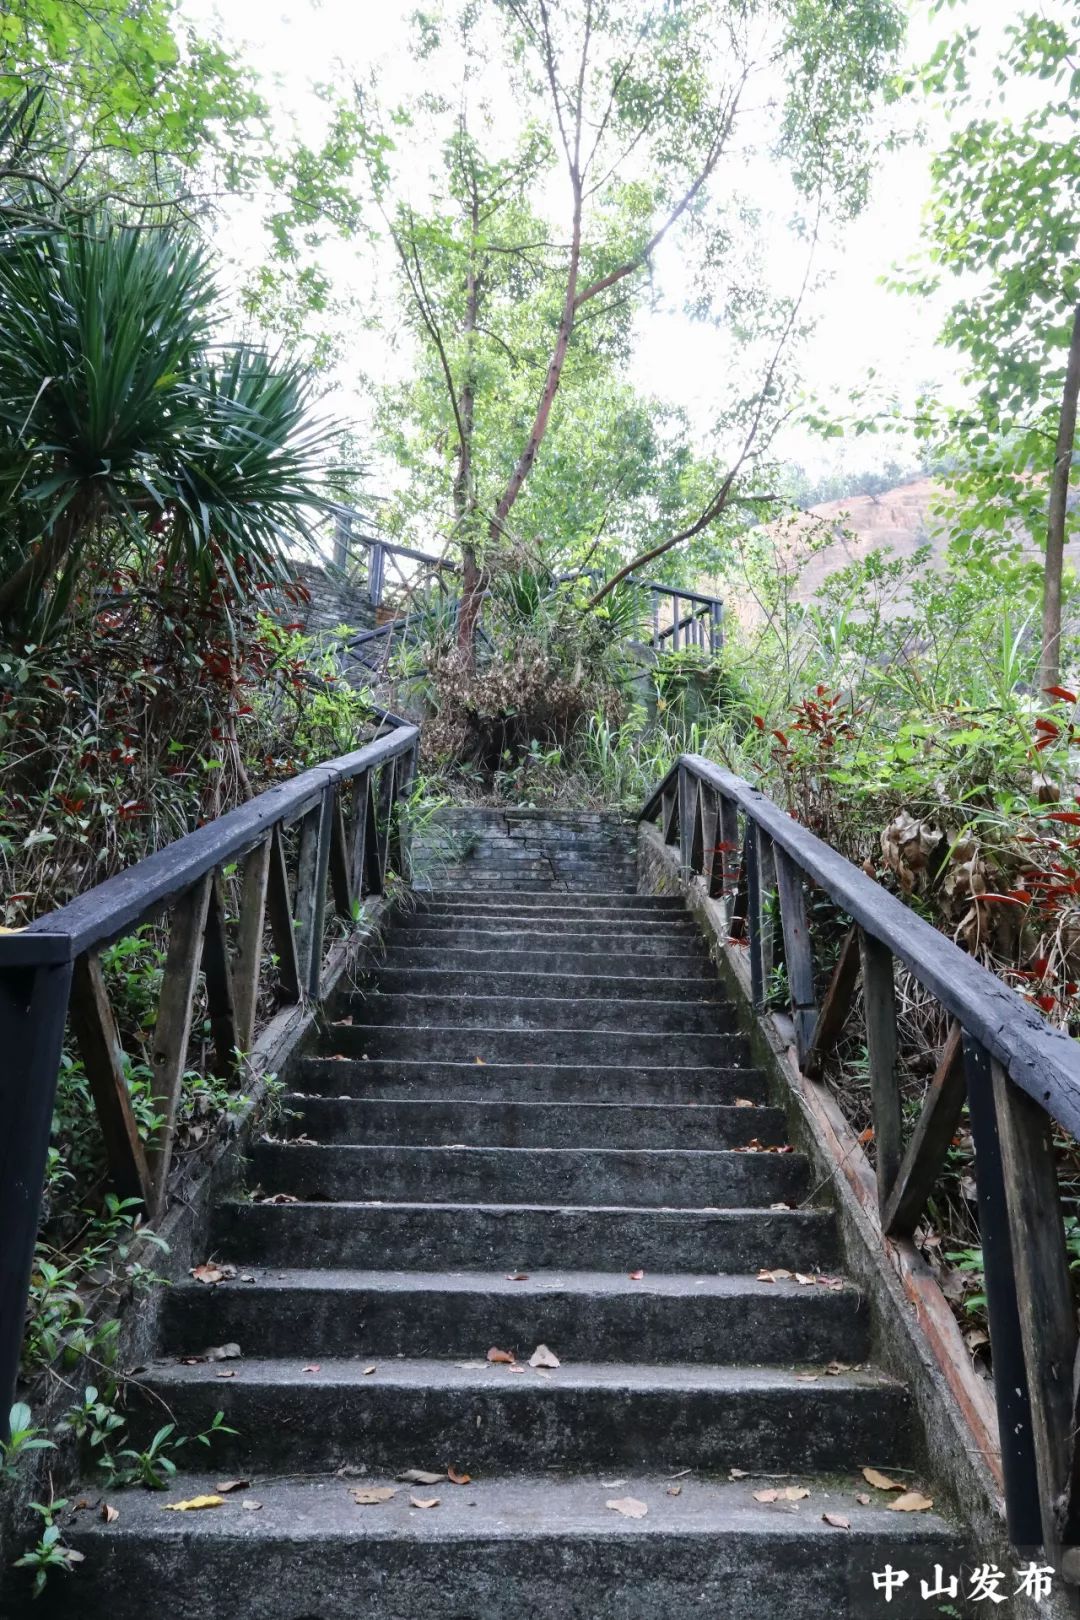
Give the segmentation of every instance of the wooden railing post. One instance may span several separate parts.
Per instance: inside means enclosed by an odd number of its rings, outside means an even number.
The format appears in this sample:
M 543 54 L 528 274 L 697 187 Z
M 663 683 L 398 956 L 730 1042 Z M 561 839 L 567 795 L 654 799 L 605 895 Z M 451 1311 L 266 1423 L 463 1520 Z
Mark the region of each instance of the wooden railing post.
M 817 1016 L 816 1012 L 812 949 L 801 873 L 784 851 L 774 846 L 774 853 L 783 936 L 785 962 L 798 1060 L 801 1068 L 810 1045 Z
M 0 1437 L 7 1439 L 8 1414 L 16 1389 L 28 1291 L 31 1277 L 72 972 L 70 959 L 0 969 L 0 1113 L 4 1128 L 0 1133 L 0 1262 Z
M 1024 1307 L 1019 1313 L 1025 1361 L 1042 1523 L 1042 1543 L 1049 1561 L 1057 1562 L 1061 1551 L 1059 1511 L 1066 1493 L 1072 1459 L 1073 1371 L 1077 1347 L 1076 1321 L 1050 1121 L 1040 1106 L 1015 1086 L 998 1063 L 992 1061 L 993 1091 L 1016 1286 Z
M 695 781 L 685 769 L 680 768 L 678 778 L 679 834 L 680 846 L 680 868 L 685 881 L 692 875 L 692 861 L 696 814 L 697 786 Z
M 154 1077 L 154 1103 L 164 1122 L 148 1149 L 152 1186 L 152 1215 L 163 1207 L 172 1149 L 175 1123 L 191 1028 L 193 1001 L 199 969 L 213 874 L 205 874 L 174 906 L 170 922 L 169 939 L 151 1051 L 151 1066 Z
M 750 960 L 752 1005 L 759 1011 L 763 1008 L 765 998 L 762 947 L 761 889 L 760 882 L 759 849 L 755 826 L 748 818 L 745 833 L 743 864 L 746 888 L 746 913 L 747 935 Z
M 124 1055 L 109 1001 L 98 952 L 85 952 L 74 964 L 69 1009 L 71 1028 L 79 1047 L 103 1136 L 109 1178 L 120 1198 L 141 1198 L 148 1213 L 152 1206 L 152 1184 L 146 1155 L 140 1138 L 125 1074 Z
M 884 1210 L 895 1183 L 902 1156 L 902 1114 L 897 1069 L 897 1034 L 892 952 L 871 934 L 861 929 L 859 937 L 874 1135 L 879 1209 Z
M 1029 1395 L 1000 1138 L 991 1059 L 979 1042 L 965 1034 L 964 1049 L 970 1119 L 976 1159 L 976 1182 L 981 1243 L 1009 1538 L 1018 1547 L 1037 1547 L 1042 1540 L 1042 1518 Z

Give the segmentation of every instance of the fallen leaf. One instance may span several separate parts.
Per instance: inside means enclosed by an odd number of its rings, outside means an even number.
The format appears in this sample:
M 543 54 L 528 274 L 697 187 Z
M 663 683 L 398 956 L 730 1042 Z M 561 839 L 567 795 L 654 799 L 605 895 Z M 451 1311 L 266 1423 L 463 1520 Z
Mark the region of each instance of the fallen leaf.
M 856 1502 L 863 1506 L 868 1506 L 872 1502 L 870 1497 L 867 1493 L 859 1492 L 855 1496 Z
M 793 1207 L 789 1202 L 779 1201 L 771 1204 L 768 1208 L 772 1211 L 790 1211 Z
M 493 1346 L 487 1353 L 487 1361 L 492 1363 L 512 1365 L 515 1361 L 516 1357 L 514 1353 L 503 1350 Z
M 475 1057 L 475 1063 L 479 1065 L 486 1066 L 486 1060 L 479 1056 Z
M 529 1365 L 534 1368 L 545 1368 L 553 1369 L 561 1367 L 560 1359 L 545 1344 L 539 1344 L 529 1359 Z
M 795 1374 L 795 1380 L 803 1382 L 813 1382 L 818 1381 L 819 1374 L 807 1372 L 800 1372 Z
M 827 1512 L 822 1515 L 823 1521 L 835 1528 L 847 1530 L 851 1528 L 850 1520 L 841 1514 L 833 1512 Z
M 809 1497 L 811 1493 L 808 1488 L 795 1486 L 788 1486 L 780 1493 L 782 1498 L 789 1501 L 796 1501 L 803 1500 Z
M 843 1278 L 837 1277 L 819 1275 L 816 1279 L 817 1284 L 835 1291 L 842 1291 L 845 1285 Z
M 471 1476 L 467 1473 L 460 1473 L 452 1468 L 448 1468 L 446 1476 L 452 1484 L 459 1486 L 464 1486 L 471 1483 Z
M 733 1480 L 743 1479 L 748 1477 L 748 1471 L 732 1467 L 729 1471 L 729 1478 Z
M 680 1485 L 671 1485 L 667 1487 L 666 1495 L 673 1497 L 677 1497 L 681 1494 L 682 1488 Z
M 190 1269 L 190 1275 L 196 1280 L 206 1284 L 214 1284 L 236 1277 L 236 1266 L 229 1264 L 221 1264 L 214 1262 L 207 1262 Z
M 762 1503 L 773 1503 L 779 1498 L 780 1494 L 779 1490 L 775 1489 L 764 1489 L 753 1493 L 754 1499 Z
M 376 1505 L 388 1501 L 398 1493 L 396 1487 L 388 1486 L 357 1489 L 351 1492 L 352 1498 L 357 1505 Z
M 295 1204 L 299 1202 L 297 1197 L 284 1192 L 280 1192 L 263 1198 L 260 1202 L 266 1205 L 282 1205 Z
M 317 1373 L 321 1371 L 321 1364 L 306 1364 L 301 1370 L 306 1373 Z
M 929 1498 L 917 1491 L 906 1492 L 889 1503 L 890 1510 L 904 1512 L 920 1512 L 930 1510 L 933 1506 L 933 1499 Z
M 241 1506 L 242 1510 L 247 1511 L 256 1511 L 261 1510 L 263 1506 L 262 1502 L 254 1498 L 249 1498 L 242 1499 Z
M 456 1364 L 460 1370 L 483 1370 L 488 1364 L 487 1362 L 475 1361 L 467 1361 Z
M 507 1274 L 506 1280 L 514 1282 L 521 1282 L 529 1279 L 529 1274 L 520 1271 Z
M 802 1286 L 810 1286 L 814 1285 L 816 1280 L 815 1276 L 796 1272 L 795 1277 L 796 1282 Z
M 377 1372 L 377 1365 L 370 1365 L 364 1368 L 364 1376 L 368 1376 Z
M 233 1479 L 235 1480 L 218 1481 L 215 1486 L 215 1491 L 222 1495 L 228 1494 L 243 1489 L 247 1489 L 251 1483 L 248 1479 Z
M 442 1482 L 447 1476 L 446 1472 L 435 1472 L 418 1469 L 409 1469 L 398 1474 L 396 1478 L 403 1482 L 425 1485 L 431 1485 Z
M 846 1364 L 837 1360 L 833 1360 L 826 1367 L 826 1373 L 831 1376 L 836 1376 L 853 1370 L 852 1364 Z
M 789 1270 L 781 1268 L 774 1270 L 768 1270 L 764 1269 L 758 1272 L 757 1280 L 772 1283 L 779 1281 L 792 1280 L 794 1274 Z
M 107 1502 L 103 1502 L 101 1509 L 101 1518 L 107 1524 L 116 1522 L 120 1518 L 119 1511 Z
M 733 1105 L 737 1108 L 753 1108 L 756 1106 L 752 1100 L 744 1098 L 736 1098 Z
M 165 1510 L 182 1512 L 214 1508 L 224 1505 L 224 1498 L 220 1495 L 203 1495 L 172 1504 L 163 1504 Z
M 643 1269 L 637 1269 L 628 1274 L 630 1280 L 638 1281 L 643 1280 L 644 1274 Z
M 647 1503 L 632 1497 L 608 1499 L 605 1504 L 607 1508 L 629 1518 L 643 1518 L 648 1513 Z
M 905 1487 L 872 1467 L 863 1467 L 862 1472 L 864 1479 L 878 1490 L 887 1491 L 897 1490 L 902 1492 Z
M 239 1344 L 231 1342 L 220 1346 L 208 1348 L 204 1353 L 205 1359 L 210 1362 L 242 1358 Z
M 235 1370 L 229 1369 L 227 1370 L 220 1370 L 214 1375 L 220 1379 L 230 1379 L 237 1376 Z
M 436 1507 L 440 1504 L 440 1499 L 436 1497 L 428 1498 L 421 1498 L 414 1496 L 410 1496 L 410 1506 L 414 1508 L 423 1509 L 431 1509 Z

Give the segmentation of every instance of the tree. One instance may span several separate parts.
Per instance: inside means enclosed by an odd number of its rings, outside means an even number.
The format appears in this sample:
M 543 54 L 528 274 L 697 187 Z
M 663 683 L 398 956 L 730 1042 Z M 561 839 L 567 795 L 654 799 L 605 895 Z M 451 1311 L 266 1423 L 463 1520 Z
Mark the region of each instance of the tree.
M 930 414 L 922 432 L 938 436 L 957 463 L 949 476 L 954 526 L 974 545 L 986 534 L 1028 533 L 1046 544 L 1040 677 L 1043 687 L 1059 683 L 1063 549 L 1078 525 L 1067 496 L 1075 446 L 1077 389 L 1080 384 L 1080 142 L 1080 6 L 1069 0 L 1052 17 L 1034 9 L 1009 23 L 998 58 L 985 64 L 986 39 L 977 26 L 967 25 L 942 42 L 923 75 L 923 85 L 940 96 L 960 127 L 932 165 L 933 192 L 928 227 L 929 273 L 906 283 L 920 293 L 948 274 L 968 282 L 949 315 L 942 336 L 966 357 L 973 402 L 959 410 Z M 1012 105 L 1031 104 L 1019 117 L 1001 115 L 995 104 L 1007 86 Z
M 212 343 L 216 300 L 206 248 L 166 231 L 79 228 L 68 232 L 19 230 L 0 242 L 0 631 L 37 642 L 121 564 L 185 581 L 204 601 L 215 597 L 221 581 L 244 591 L 285 577 L 285 548 L 327 508 L 326 426 L 311 417 L 311 384 L 304 367 L 247 348 L 221 352 Z
M 91 217 L 103 207 L 133 223 L 155 223 L 182 213 L 193 218 L 218 194 L 251 182 L 265 156 L 264 106 L 252 71 L 235 61 L 221 43 L 184 26 L 177 0 L 78 0 L 6 0 L 0 20 L 0 205 L 8 218 Z
M 451 535 L 464 554 L 460 647 L 468 656 L 485 589 L 501 555 L 539 528 L 528 492 L 556 433 L 572 437 L 576 400 L 612 384 L 631 349 L 634 321 L 650 299 L 652 263 L 660 246 L 678 237 L 696 313 L 728 324 L 761 368 L 756 387 L 735 376 L 718 411 L 718 447 L 696 462 L 711 469 L 711 489 L 690 477 L 682 506 L 623 573 L 705 532 L 738 502 L 755 497 L 752 475 L 768 433 L 782 417 L 781 359 L 799 324 L 799 296 L 770 300 L 740 263 L 754 211 L 739 189 L 747 147 L 757 143 L 782 161 L 811 210 L 808 242 L 825 214 L 854 211 L 864 196 L 869 156 L 859 138 L 901 35 L 899 12 L 890 0 L 866 0 L 840 9 L 824 0 L 696 0 L 678 7 L 624 0 L 476 0 L 424 20 L 419 49 L 428 61 L 457 53 L 456 94 L 421 97 L 381 125 L 386 140 L 367 169 L 397 254 L 405 303 L 420 343 L 429 400 L 437 386 L 445 401 L 438 447 L 451 463 Z M 401 153 L 422 123 L 427 151 L 440 118 L 445 128 L 428 210 L 404 200 L 409 168 Z M 516 131 L 502 147 L 492 79 L 511 84 Z M 721 461 L 724 437 L 735 453 Z

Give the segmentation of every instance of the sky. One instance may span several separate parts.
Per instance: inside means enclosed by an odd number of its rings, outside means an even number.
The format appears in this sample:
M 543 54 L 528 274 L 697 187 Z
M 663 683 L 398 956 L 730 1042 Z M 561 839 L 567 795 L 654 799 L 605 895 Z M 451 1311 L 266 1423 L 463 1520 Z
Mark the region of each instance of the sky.
M 929 192 L 929 155 L 948 135 L 943 119 L 931 110 L 926 117 L 925 143 L 905 145 L 882 156 L 868 207 L 837 241 L 819 248 L 814 267 L 824 281 L 809 304 L 817 326 L 805 352 L 803 372 L 817 396 L 838 399 L 873 370 L 881 390 L 910 403 L 924 385 L 954 395 L 958 386 L 958 359 L 935 342 L 951 293 L 924 300 L 887 290 L 881 279 L 917 256 L 922 215 Z M 414 0 L 183 0 L 183 12 L 201 24 L 216 20 L 226 36 L 265 77 L 268 94 L 282 127 L 314 134 L 321 114 L 310 85 L 377 62 L 387 102 L 406 89 L 415 67 L 402 50 L 406 20 L 417 7 Z M 632 372 L 638 387 L 683 406 L 703 433 L 716 405 L 724 359 L 722 337 L 692 322 L 678 308 L 679 252 L 677 241 L 661 249 L 654 269 L 661 305 L 639 321 Z M 837 469 L 863 470 L 896 451 L 882 440 L 824 441 L 795 427 L 778 448 L 817 476 Z M 358 333 L 351 354 L 352 368 L 384 372 L 407 363 L 407 352 L 373 333 Z M 956 25 L 956 11 L 935 24 L 926 0 L 911 0 L 909 53 L 916 62 L 929 54 L 940 27 Z M 257 226 L 238 216 L 222 243 L 240 266 L 259 252 Z M 993 36 L 1017 9 L 1011 0 L 977 0 L 977 18 L 983 34 Z M 761 174 L 762 202 L 777 209 L 776 261 L 789 256 L 779 218 L 787 204 L 781 188 Z M 328 261 L 345 284 L 351 272 L 349 249 L 331 250 Z M 363 407 L 350 394 L 347 362 L 335 389 L 348 412 Z

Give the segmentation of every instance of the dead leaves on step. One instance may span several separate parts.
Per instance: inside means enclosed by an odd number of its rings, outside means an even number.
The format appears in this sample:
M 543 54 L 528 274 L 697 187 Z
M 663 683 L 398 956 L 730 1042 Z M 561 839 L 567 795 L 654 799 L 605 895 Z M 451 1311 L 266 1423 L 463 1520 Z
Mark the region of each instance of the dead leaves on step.
M 608 1510 L 617 1512 L 625 1517 L 636 1519 L 645 1517 L 649 1511 L 647 1505 L 643 1500 L 628 1496 L 626 1497 L 608 1499 L 605 1504 Z
M 863 1467 L 862 1473 L 865 1480 L 878 1491 L 900 1493 L 889 1505 L 890 1510 L 902 1512 L 918 1512 L 929 1511 L 933 1506 L 933 1499 L 925 1495 L 921 1492 L 891 1478 L 873 1467 Z
M 785 1268 L 763 1269 L 758 1272 L 756 1280 L 767 1283 L 793 1281 L 802 1286 L 818 1286 L 827 1288 L 833 1291 L 842 1291 L 844 1283 L 842 1278 L 820 1274 L 793 1272 Z

